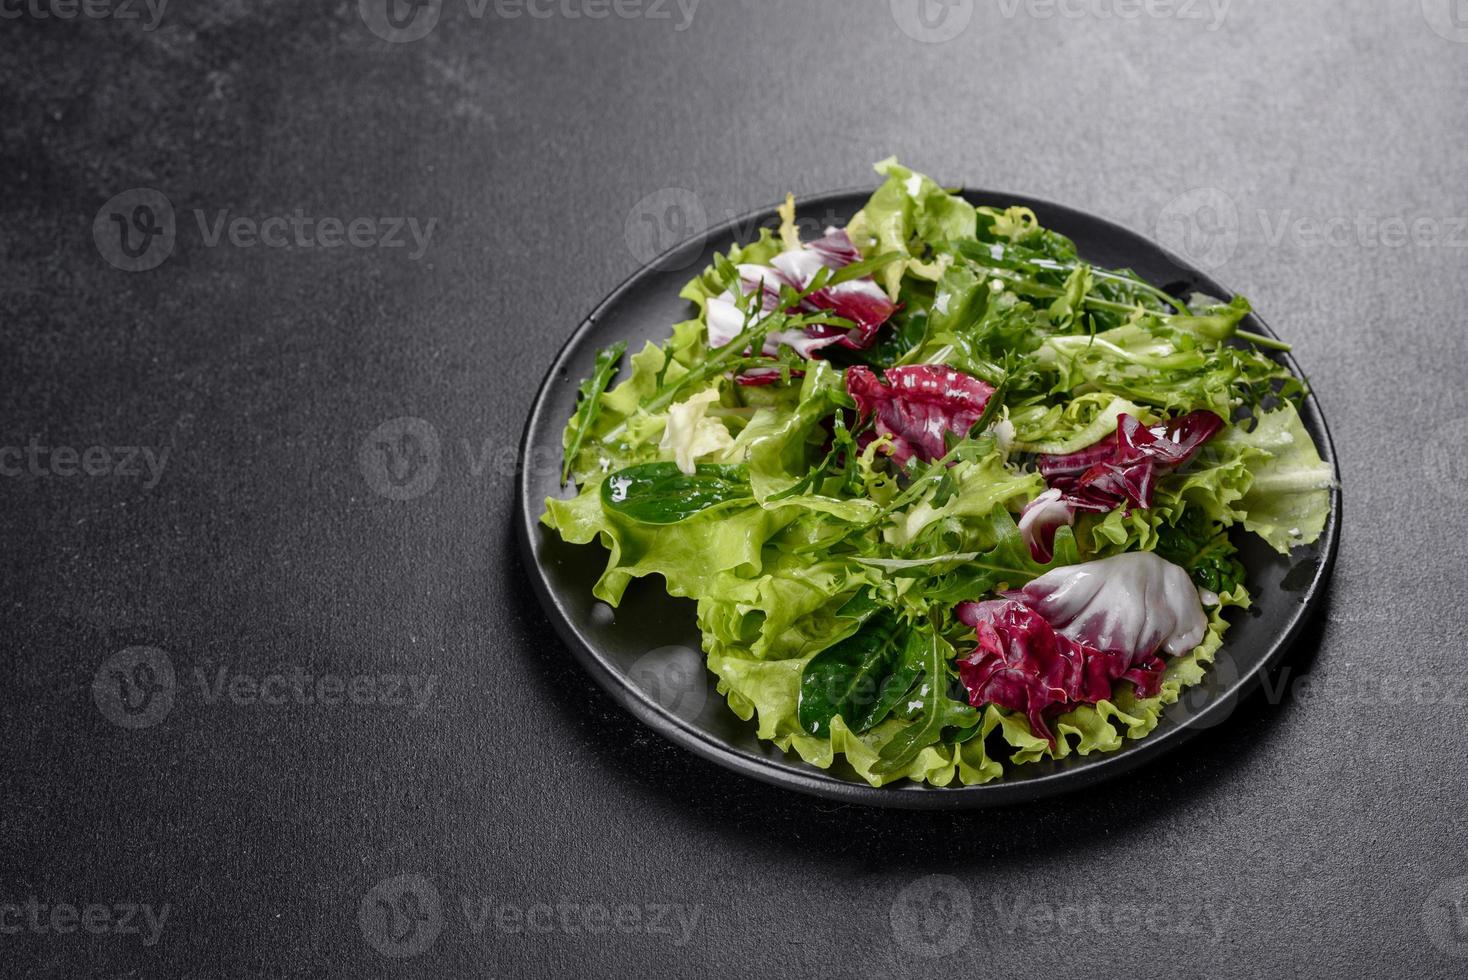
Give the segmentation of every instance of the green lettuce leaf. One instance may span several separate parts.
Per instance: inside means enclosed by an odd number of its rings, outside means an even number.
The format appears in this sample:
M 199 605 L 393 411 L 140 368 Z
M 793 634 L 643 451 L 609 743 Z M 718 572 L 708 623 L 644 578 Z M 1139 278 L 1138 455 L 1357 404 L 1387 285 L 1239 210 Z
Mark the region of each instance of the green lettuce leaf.
M 707 510 L 673 524 L 646 524 L 604 506 L 600 480 L 586 485 L 577 496 L 569 500 L 549 499 L 542 521 L 570 543 L 584 544 L 599 540 L 609 553 L 608 563 L 593 592 L 599 598 L 616 607 L 631 579 L 657 574 L 663 575 L 669 595 L 696 598 L 707 593 L 721 572 L 757 573 L 762 566 L 762 549 L 765 542 L 791 522 L 797 513 L 792 509 L 766 510 L 754 505 L 727 505 Z
M 1240 523 L 1282 553 L 1319 539 L 1330 512 L 1330 490 L 1335 484 L 1334 470 L 1323 461 L 1292 403 L 1284 402 L 1272 410 L 1261 414 L 1250 429 L 1247 421 L 1229 425 L 1216 436 L 1188 469 L 1159 481 L 1156 507 L 1169 508 L 1184 500 L 1201 508 L 1210 518 L 1225 526 Z
M 1287 403 L 1261 416 L 1250 433 L 1232 426 L 1226 441 L 1258 452 L 1248 464 L 1251 480 L 1235 506 L 1246 529 L 1261 536 L 1280 552 L 1287 553 L 1293 547 L 1318 540 L 1330 513 L 1330 492 L 1335 484 L 1334 469 L 1323 461 L 1292 403 Z
M 895 157 L 876 164 L 876 171 L 887 179 L 848 226 L 848 235 L 866 253 L 897 253 L 902 258 L 885 266 L 877 276 L 893 300 L 899 297 L 904 276 L 909 274 L 932 281 L 941 276 L 945 264 L 930 257 L 932 247 L 948 241 L 974 237 L 977 212 L 958 195 L 949 194 L 934 181 L 899 164 Z

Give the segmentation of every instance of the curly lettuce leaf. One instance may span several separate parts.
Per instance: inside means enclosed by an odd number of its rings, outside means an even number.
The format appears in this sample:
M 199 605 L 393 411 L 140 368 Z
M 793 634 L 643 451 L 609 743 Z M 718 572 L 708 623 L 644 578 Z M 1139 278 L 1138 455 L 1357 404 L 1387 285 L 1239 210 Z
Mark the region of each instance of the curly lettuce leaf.
M 1319 539 L 1330 512 L 1330 492 L 1335 484 L 1334 470 L 1321 458 L 1294 405 L 1286 401 L 1270 411 L 1261 413 L 1249 429 L 1247 421 L 1227 426 L 1189 470 L 1162 481 L 1159 487 L 1159 507 L 1179 501 L 1193 503 L 1224 526 L 1240 523 L 1282 553 Z
M 976 210 L 959 196 L 948 193 L 934 181 L 903 166 L 893 157 L 878 163 L 875 170 L 887 179 L 847 227 L 848 235 L 866 253 L 895 253 L 901 258 L 883 267 L 877 278 L 892 299 L 899 299 L 904 276 L 909 275 L 932 281 L 941 276 L 945 264 L 930 256 L 932 247 L 947 241 L 973 237 L 976 223 Z
M 1336 485 L 1333 467 L 1324 462 L 1293 405 L 1285 402 L 1277 410 L 1261 415 L 1252 431 L 1246 432 L 1234 427 L 1230 438 L 1259 453 L 1249 465 L 1250 479 L 1247 489 L 1236 505 L 1246 529 L 1261 536 L 1280 552 L 1287 554 L 1291 547 L 1312 543 L 1321 536 L 1330 511 L 1330 491 Z
M 633 579 L 655 574 L 663 575 L 669 595 L 696 598 L 708 592 L 719 574 L 733 570 L 756 574 L 762 566 L 762 545 L 791 522 L 797 513 L 791 509 L 767 510 L 754 505 L 728 505 L 706 510 L 672 524 L 645 524 L 604 505 L 601 480 L 586 485 L 577 496 L 569 500 L 549 499 L 542 521 L 570 543 L 585 544 L 598 540 L 609 552 L 608 563 L 592 593 L 615 607 Z
M 863 617 L 853 615 L 849 604 L 855 595 L 877 583 L 878 576 L 868 569 L 840 560 L 814 561 L 775 546 L 765 549 L 764 563 L 757 574 L 741 574 L 739 570 L 725 570 L 711 577 L 698 603 L 698 619 L 706 650 L 737 650 L 741 657 L 757 660 L 785 660 L 808 657 L 846 638 L 860 627 Z

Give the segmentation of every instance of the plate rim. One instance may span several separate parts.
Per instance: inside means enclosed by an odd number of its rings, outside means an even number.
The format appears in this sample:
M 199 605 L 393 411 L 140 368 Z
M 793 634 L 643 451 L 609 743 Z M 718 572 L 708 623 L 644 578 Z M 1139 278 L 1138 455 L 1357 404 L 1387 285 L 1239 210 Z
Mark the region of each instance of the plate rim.
M 597 684 L 634 718 L 671 742 L 725 768 L 764 783 L 842 802 L 902 809 L 973 809 L 1037 801 L 1082 789 L 1125 774 L 1162 756 L 1223 721 L 1222 716 L 1253 691 L 1296 643 L 1321 601 L 1338 553 L 1343 495 L 1338 458 L 1323 407 L 1291 350 L 1278 352 L 1288 368 L 1310 391 L 1302 404 L 1302 421 L 1320 443 L 1318 448 L 1334 474 L 1330 511 L 1321 539 L 1321 561 L 1286 627 L 1255 667 L 1223 690 L 1192 719 L 1157 738 L 1128 739 L 1130 751 L 1098 753 L 1078 767 L 1012 781 L 1004 777 L 981 785 L 935 787 L 904 780 L 880 787 L 844 779 L 787 753 L 788 767 L 750 756 L 665 709 L 601 656 L 575 629 L 570 616 L 547 582 L 536 556 L 533 536 L 538 532 L 540 503 L 529 498 L 531 437 L 543 421 L 552 387 L 583 340 L 603 316 L 647 276 L 690 266 L 663 266 L 685 253 L 694 255 L 744 229 L 760 227 L 775 214 L 778 203 L 733 216 L 668 249 L 651 262 L 641 264 L 588 314 L 559 348 L 538 387 L 519 441 L 516 487 L 516 535 L 521 559 L 539 602 L 560 639 Z M 1090 224 L 1125 240 L 1139 240 L 1185 271 L 1213 296 L 1239 295 L 1219 284 L 1211 275 L 1149 237 L 1103 216 L 1040 198 L 965 186 L 957 192 L 968 201 L 1003 201 Z M 871 189 L 853 188 L 797 196 L 797 207 L 802 210 L 846 203 L 852 196 L 870 197 Z M 1282 339 L 1255 311 L 1251 316 L 1266 336 Z

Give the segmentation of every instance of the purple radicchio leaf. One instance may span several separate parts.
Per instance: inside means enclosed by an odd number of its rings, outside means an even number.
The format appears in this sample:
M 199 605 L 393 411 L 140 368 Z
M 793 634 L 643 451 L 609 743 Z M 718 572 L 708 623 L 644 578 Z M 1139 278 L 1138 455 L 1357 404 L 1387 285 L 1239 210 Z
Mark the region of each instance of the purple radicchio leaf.
M 945 433 L 964 435 L 980 418 L 995 389 L 984 382 L 943 365 L 911 365 L 887 369 L 885 384 L 869 368 L 857 365 L 848 369 L 845 378 L 846 390 L 854 400 L 861 418 L 874 417 L 876 434 L 888 437 L 892 443 L 891 456 L 901 466 L 914 457 L 931 462 L 946 454 Z

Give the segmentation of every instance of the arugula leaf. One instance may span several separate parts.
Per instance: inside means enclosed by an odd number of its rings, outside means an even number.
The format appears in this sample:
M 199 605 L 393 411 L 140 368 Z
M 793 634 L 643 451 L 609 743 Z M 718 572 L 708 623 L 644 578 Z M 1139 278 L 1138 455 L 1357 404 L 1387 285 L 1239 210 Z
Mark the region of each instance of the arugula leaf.
M 944 607 L 991 593 L 1000 588 L 1015 589 L 1057 567 L 1078 563 L 1081 557 L 1072 528 L 1062 527 L 1057 531 L 1052 561 L 1040 564 L 1033 559 L 1013 517 L 1005 507 L 997 506 L 989 513 L 986 530 L 993 543 L 989 549 L 976 555 L 959 567 L 929 580 L 922 588 L 923 599 L 936 607 Z
M 597 355 L 592 375 L 580 383 L 578 404 L 571 424 L 561 476 L 561 486 L 565 486 L 569 479 L 570 472 L 588 432 L 593 426 L 600 411 L 602 394 L 606 391 L 616 372 L 619 363 L 627 348 L 627 343 L 624 339 L 600 351 Z
M 889 251 L 842 267 L 830 275 L 829 279 L 824 285 L 831 286 L 868 277 L 903 257 L 899 251 Z M 806 292 L 815 292 L 809 288 Z
M 923 677 L 915 692 L 916 700 L 921 701 L 921 710 L 917 718 L 882 747 L 879 760 L 872 770 L 877 776 L 907 768 L 927 746 L 939 743 L 946 728 L 967 729 L 979 724 L 980 716 L 976 709 L 949 696 L 951 678 L 948 664 L 957 656 L 953 646 L 941 635 L 935 612 L 934 620 L 927 628 L 920 630 L 921 666 Z
M 675 524 L 715 506 L 732 502 L 753 500 L 746 467 L 739 465 L 697 464 L 694 474 L 685 474 L 672 462 L 655 462 L 628 467 L 609 476 L 602 482 L 601 495 L 603 506 L 640 523 L 655 525 Z

